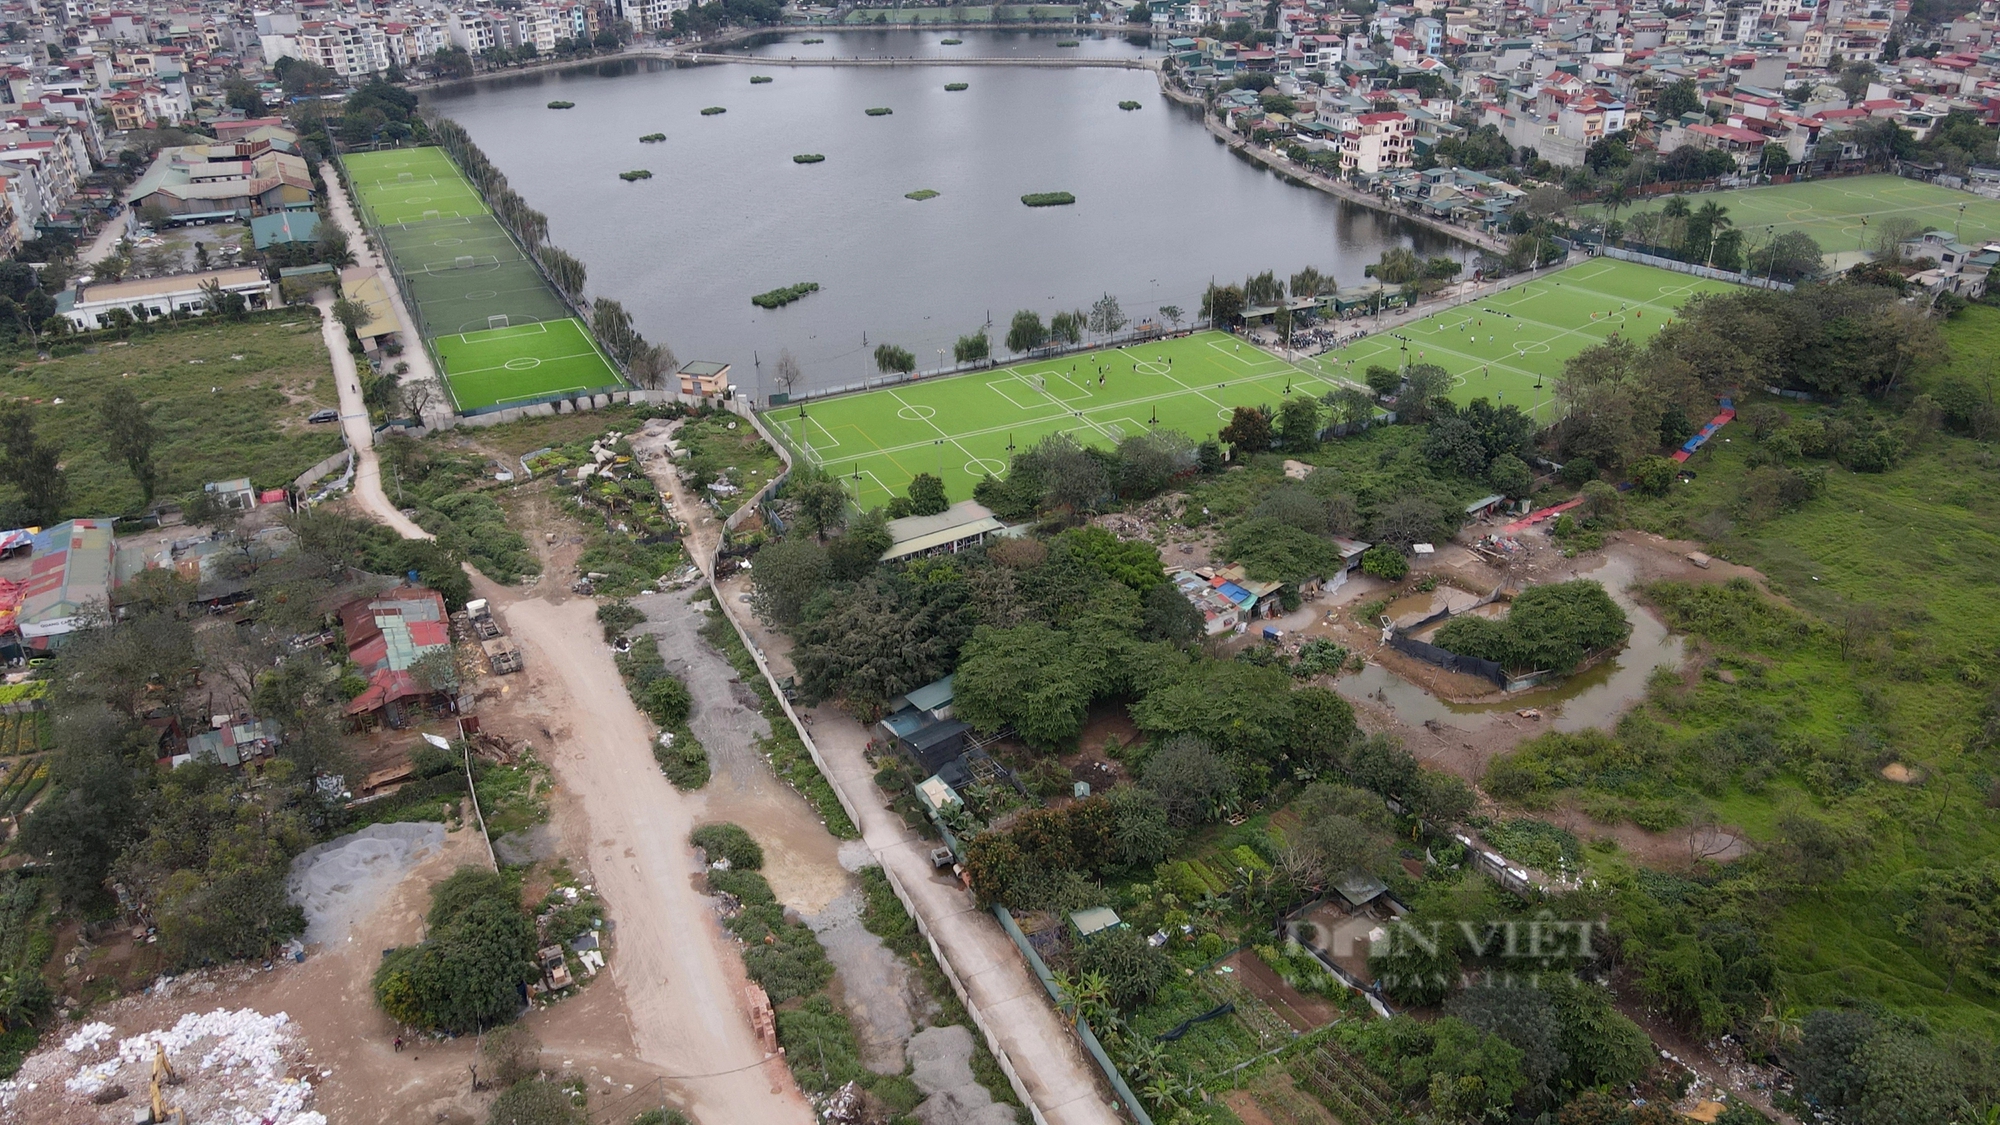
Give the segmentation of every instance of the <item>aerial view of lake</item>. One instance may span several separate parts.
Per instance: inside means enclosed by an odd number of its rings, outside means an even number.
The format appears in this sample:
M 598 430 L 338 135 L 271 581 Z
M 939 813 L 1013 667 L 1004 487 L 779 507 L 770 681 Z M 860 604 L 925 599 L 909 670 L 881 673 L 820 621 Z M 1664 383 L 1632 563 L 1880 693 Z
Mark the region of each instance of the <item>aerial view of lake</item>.
M 453 85 L 424 96 L 464 126 L 525 199 L 550 217 L 550 240 L 587 263 L 591 293 L 623 301 L 648 339 L 669 344 L 680 359 L 732 362 L 739 387 L 755 393 L 781 348 L 799 358 L 809 386 L 844 385 L 874 375 L 873 347 L 884 342 L 907 347 L 931 370 L 956 338 L 992 320 L 996 347 L 1016 309 L 1077 310 L 1109 291 L 1134 320 L 1175 304 L 1192 320 L 1209 280 L 1231 282 L 1270 268 L 1283 277 L 1309 264 L 1349 284 L 1390 245 L 1466 257 L 1470 249 L 1393 218 L 1290 183 L 1230 153 L 1207 133 L 1195 112 L 1168 102 L 1147 70 L 984 66 L 786 67 L 789 57 L 1144 57 L 1150 50 L 1120 38 L 1087 39 L 1070 49 L 1053 33 L 810 30 L 785 33 L 749 49 L 771 63 L 677 66 L 655 60 L 630 60 Z M 819 291 L 778 310 L 752 306 L 752 294 L 810 281 Z M 1044 190 L 1073 192 L 1074 206 L 1027 208 L 1019 197 Z M 618 173 L 643 167 L 653 178 L 624 183 Z M 921 203 L 904 197 L 920 188 L 941 193 Z M 794 164 L 794 154 L 823 154 L 822 163 Z M 556 99 L 577 103 L 565 112 L 545 108 Z

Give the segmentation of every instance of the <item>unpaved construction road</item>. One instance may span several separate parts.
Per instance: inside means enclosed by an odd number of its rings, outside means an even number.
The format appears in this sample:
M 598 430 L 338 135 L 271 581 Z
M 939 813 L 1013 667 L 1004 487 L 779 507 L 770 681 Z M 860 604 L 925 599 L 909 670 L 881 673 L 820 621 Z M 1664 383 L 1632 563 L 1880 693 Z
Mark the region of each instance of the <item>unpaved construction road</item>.
M 688 1111 L 700 1122 L 810 1123 L 815 1115 L 797 1090 L 781 1057 L 766 1058 L 747 1021 L 740 959 L 724 944 L 716 915 L 695 885 L 699 875 L 688 841 L 699 798 L 679 793 L 666 781 L 650 752 L 650 728 L 631 703 L 594 619 L 595 602 L 575 597 L 559 603 L 541 599 L 515 600 L 501 609 L 533 678 L 517 708 L 540 711 L 552 736 L 544 757 L 581 802 L 590 827 L 589 864 L 616 926 L 611 973 L 625 994 L 627 1020 L 639 1054 L 685 1091 Z

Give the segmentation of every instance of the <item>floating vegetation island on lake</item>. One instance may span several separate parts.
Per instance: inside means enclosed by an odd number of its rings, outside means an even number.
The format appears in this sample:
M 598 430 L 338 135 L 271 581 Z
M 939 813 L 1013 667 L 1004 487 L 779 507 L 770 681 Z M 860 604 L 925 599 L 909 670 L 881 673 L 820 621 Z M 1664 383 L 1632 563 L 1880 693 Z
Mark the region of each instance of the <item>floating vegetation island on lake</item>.
M 1081 46 L 1078 40 L 1063 40 L 1056 43 L 1057 48 L 1075 48 Z
M 892 114 L 893 110 L 889 107 L 873 107 L 865 110 L 866 115 L 871 116 L 884 116 Z
M 945 84 L 944 89 L 948 92 L 955 92 L 967 90 L 970 84 L 964 82 L 953 82 Z
M 821 44 L 825 42 L 824 38 L 814 37 L 801 39 L 801 42 L 806 45 Z
M 667 139 L 666 134 L 657 132 L 644 135 L 639 138 L 641 143 L 656 143 L 663 142 Z
M 704 116 L 710 116 L 722 114 L 727 112 L 725 107 L 717 106 L 711 106 L 700 109 L 700 114 Z
M 1024 194 L 1020 200 L 1029 207 L 1042 207 L 1068 205 L 1075 203 L 1075 197 L 1072 193 L 1062 191 Z
M 761 75 L 753 75 L 750 79 L 750 84 L 767 84 L 773 82 L 773 77 Z
M 547 103 L 547 108 L 554 109 L 569 109 L 575 106 L 574 102 L 563 100 L 553 100 Z
M 941 45 L 950 46 L 962 45 L 964 41 L 959 38 L 945 38 L 940 41 Z
M 917 201 L 922 201 L 937 197 L 940 193 L 935 190 L 926 188 L 906 193 L 905 198 Z
M 819 290 L 820 286 L 815 282 L 804 282 L 754 295 L 751 299 L 754 304 L 762 308 L 771 309 L 777 308 L 801 299 L 808 294 Z
M 802 164 L 814 164 L 822 162 L 827 158 L 822 154 L 810 153 L 808 154 L 797 154 L 792 158 L 795 163 Z
M 619 179 L 629 182 L 643 180 L 652 178 L 653 174 L 650 170 L 638 169 L 619 173 Z
M 1137 110 L 1142 108 L 1142 103 L 1138 101 L 1130 100 L 1119 101 L 1118 105 L 1121 110 L 1130 111 Z

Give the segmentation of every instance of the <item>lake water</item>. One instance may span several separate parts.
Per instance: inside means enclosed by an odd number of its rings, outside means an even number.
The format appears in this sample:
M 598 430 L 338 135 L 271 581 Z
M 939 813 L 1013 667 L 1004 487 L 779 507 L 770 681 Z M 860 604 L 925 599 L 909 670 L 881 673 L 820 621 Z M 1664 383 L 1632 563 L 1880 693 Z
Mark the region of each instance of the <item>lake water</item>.
M 749 49 L 773 63 L 675 66 L 654 60 L 628 60 L 447 87 L 424 96 L 462 124 L 530 204 L 549 215 L 551 241 L 587 263 L 591 293 L 621 300 L 649 339 L 669 344 L 679 358 L 729 361 L 743 390 L 754 391 L 782 348 L 799 358 L 809 386 L 845 385 L 875 374 L 871 351 L 884 341 L 911 349 L 924 369 L 936 368 L 940 349 L 992 319 L 996 348 L 1015 309 L 1082 309 L 1109 291 L 1134 320 L 1171 303 L 1193 318 L 1210 278 L 1229 283 L 1269 268 L 1283 277 L 1309 264 L 1350 284 L 1392 244 L 1466 257 L 1465 247 L 1395 219 L 1286 182 L 1216 144 L 1193 111 L 1167 101 L 1152 74 L 1141 70 L 971 67 L 784 67 L 789 56 L 1144 56 L 1149 50 L 1120 38 L 1085 38 L 1078 48 L 1059 48 L 1056 33 L 795 31 Z M 818 282 L 822 290 L 777 311 L 752 306 L 751 295 L 799 282 Z M 1075 206 L 1028 209 L 1019 197 L 1034 191 L 1071 191 Z M 641 167 L 654 178 L 628 184 L 617 173 Z M 942 194 L 922 203 L 903 196 L 924 187 Z M 795 165 L 800 153 L 823 153 L 824 163 Z M 557 98 L 577 103 L 567 112 L 544 108 Z M 657 131 L 666 142 L 642 145 L 637 138 Z M 894 114 L 869 118 L 863 110 L 881 105 Z

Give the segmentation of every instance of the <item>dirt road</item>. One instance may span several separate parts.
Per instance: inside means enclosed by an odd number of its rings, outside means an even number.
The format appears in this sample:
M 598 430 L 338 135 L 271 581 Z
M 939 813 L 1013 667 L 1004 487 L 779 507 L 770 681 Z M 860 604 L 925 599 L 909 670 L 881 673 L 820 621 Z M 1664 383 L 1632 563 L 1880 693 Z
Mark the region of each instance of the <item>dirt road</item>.
M 741 960 L 724 943 L 717 918 L 695 886 L 698 874 L 687 839 L 701 798 L 680 794 L 665 780 L 649 751 L 649 730 L 627 695 L 594 618 L 595 602 L 579 598 L 556 603 L 539 598 L 513 601 L 501 609 L 535 679 L 528 686 L 552 736 L 546 759 L 582 803 L 590 834 L 589 864 L 617 927 L 611 972 L 625 995 L 626 1016 L 638 1055 L 686 1092 L 689 1112 L 700 1122 L 812 1123 L 815 1118 L 779 1056 L 764 1057 L 746 1018 Z

